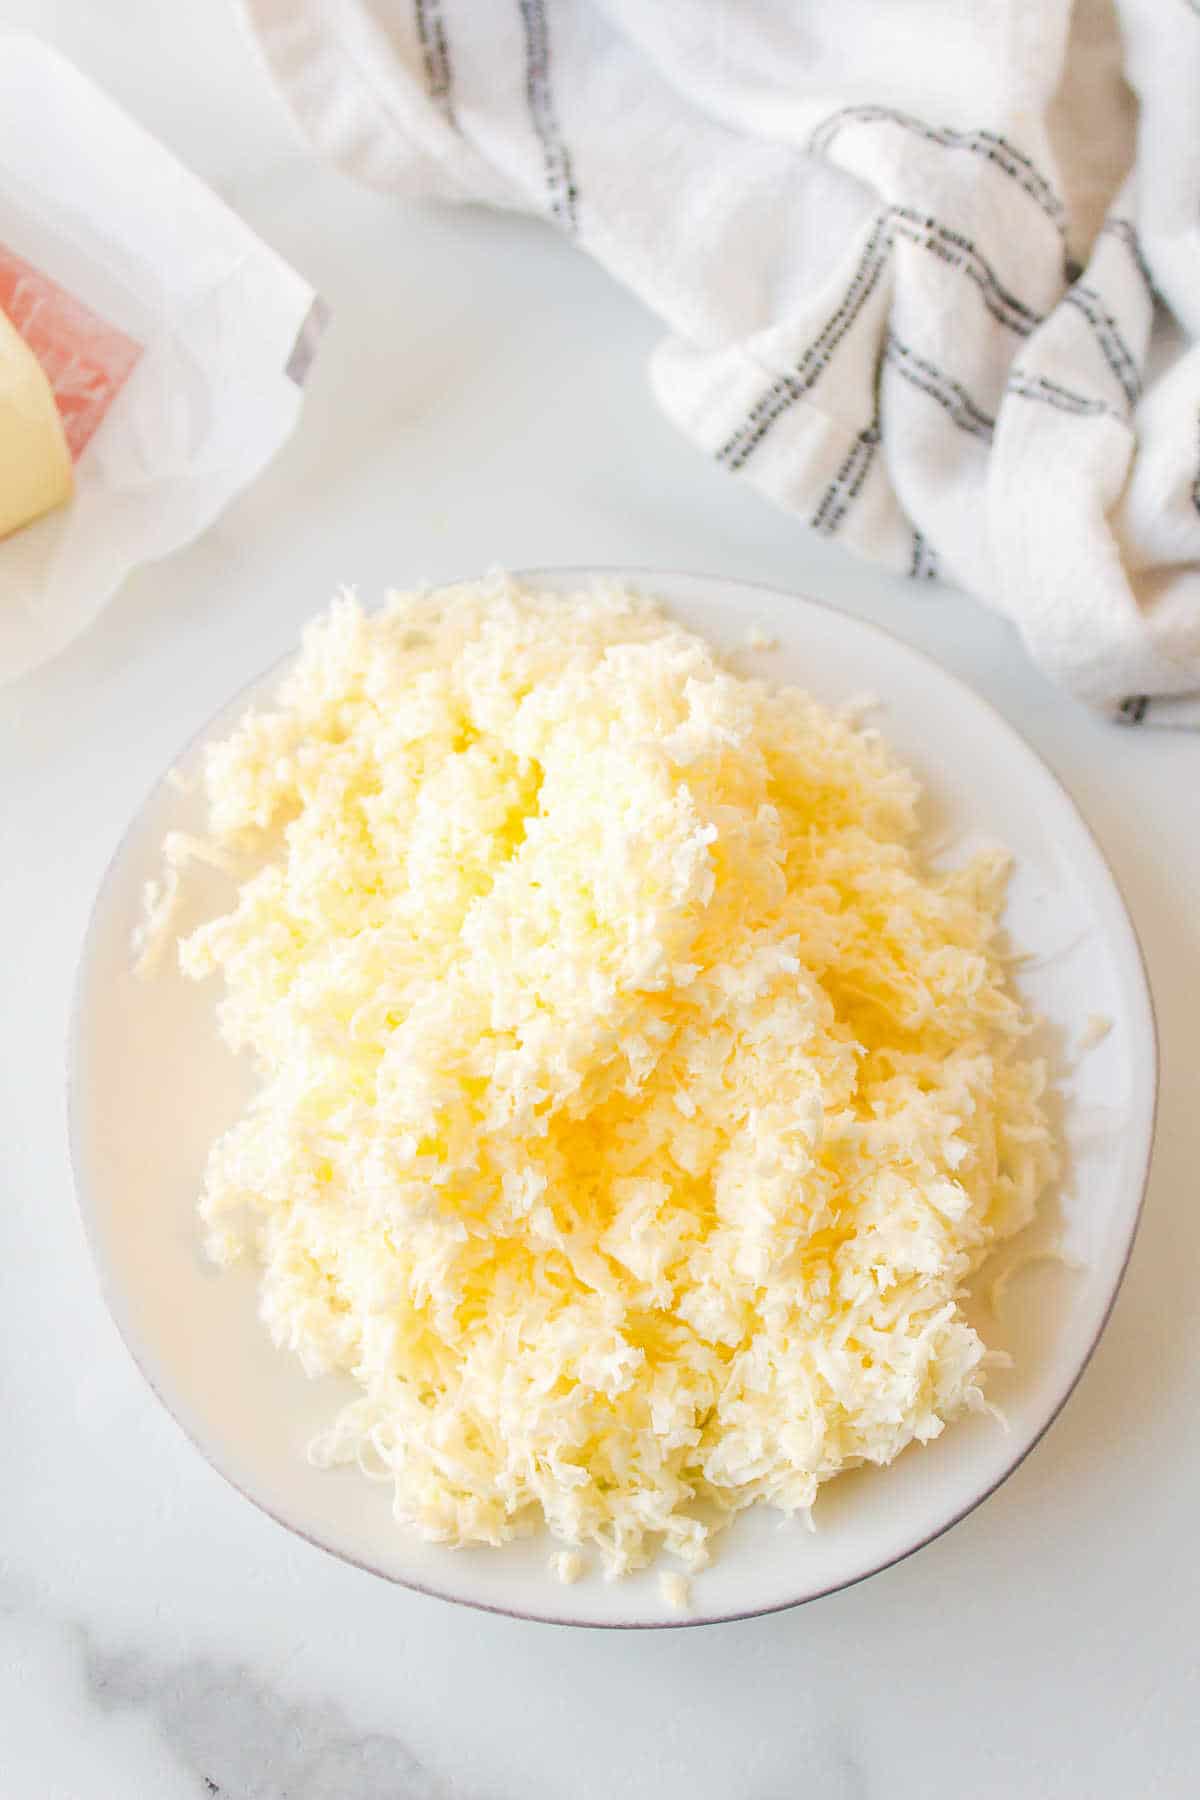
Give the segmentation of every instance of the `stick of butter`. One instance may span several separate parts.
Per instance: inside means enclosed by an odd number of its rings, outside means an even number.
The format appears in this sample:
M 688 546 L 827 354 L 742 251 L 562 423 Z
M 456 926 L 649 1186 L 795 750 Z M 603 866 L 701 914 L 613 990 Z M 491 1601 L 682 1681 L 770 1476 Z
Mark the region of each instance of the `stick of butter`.
M 7 316 L 0 310 L 0 539 L 68 500 L 73 492 L 72 462 L 63 426 L 48 379 L 35 356 Z

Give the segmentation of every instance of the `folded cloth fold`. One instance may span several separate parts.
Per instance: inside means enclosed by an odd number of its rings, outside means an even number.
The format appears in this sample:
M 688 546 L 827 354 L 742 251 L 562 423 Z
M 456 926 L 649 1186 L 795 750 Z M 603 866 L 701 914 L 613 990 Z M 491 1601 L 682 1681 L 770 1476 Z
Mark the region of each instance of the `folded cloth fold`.
M 961 585 L 1013 618 L 1038 664 L 1066 690 L 1124 723 L 1200 724 L 1200 6 L 1190 0 L 996 0 L 986 9 L 936 0 L 759 0 L 327 0 L 239 0 L 300 122 L 320 148 L 372 185 L 412 195 L 481 200 L 546 216 L 636 291 L 668 326 L 650 372 L 661 406 L 702 448 L 808 524 L 887 568 Z

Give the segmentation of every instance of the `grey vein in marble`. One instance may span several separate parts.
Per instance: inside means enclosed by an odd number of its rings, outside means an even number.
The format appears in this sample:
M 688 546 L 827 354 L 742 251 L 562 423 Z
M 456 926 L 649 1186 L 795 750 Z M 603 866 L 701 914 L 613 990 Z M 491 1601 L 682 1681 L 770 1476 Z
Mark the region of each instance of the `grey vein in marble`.
M 167 1744 L 185 1768 L 198 1774 L 203 1794 L 227 1800 L 450 1800 L 451 1790 L 395 1737 L 381 1733 L 360 1734 L 334 1705 L 291 1703 L 243 1666 L 203 1658 L 167 1666 L 139 1652 L 113 1653 L 101 1649 L 84 1633 L 84 1665 L 89 1688 L 101 1709 L 139 1708 L 148 1710 Z

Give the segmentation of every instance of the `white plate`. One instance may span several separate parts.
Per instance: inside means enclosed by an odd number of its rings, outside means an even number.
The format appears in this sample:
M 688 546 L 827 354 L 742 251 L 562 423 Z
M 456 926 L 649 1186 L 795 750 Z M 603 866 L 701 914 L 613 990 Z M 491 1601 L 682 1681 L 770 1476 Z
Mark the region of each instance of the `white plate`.
M 549 1577 L 544 1536 L 498 1550 L 453 1551 L 425 1544 L 392 1521 L 389 1491 L 351 1471 L 322 1472 L 307 1464 L 304 1447 L 349 1391 L 338 1379 L 307 1381 L 293 1357 L 274 1351 L 257 1319 L 251 1272 L 218 1273 L 201 1258 L 194 1211 L 207 1146 L 241 1111 L 247 1075 L 216 1039 L 213 985 L 184 983 L 167 957 L 156 980 L 134 980 L 128 951 L 143 882 L 157 871 L 165 830 L 201 826 L 200 802 L 160 781 L 122 841 L 98 895 L 79 974 L 70 1081 L 72 1149 L 83 1216 L 107 1300 L 127 1344 L 150 1384 L 198 1448 L 221 1473 L 278 1521 L 332 1552 L 389 1578 L 457 1601 L 546 1620 L 620 1626 L 665 1625 L 735 1618 L 802 1602 L 876 1572 L 932 1539 L 986 1497 L 1027 1453 L 1065 1402 L 1103 1329 L 1131 1247 L 1147 1173 L 1157 1084 L 1153 1015 L 1138 944 L 1115 883 L 1095 842 L 1059 783 L 999 716 L 934 663 L 873 627 L 798 597 L 718 579 L 635 570 L 627 579 L 755 669 L 835 703 L 868 688 L 883 702 L 877 719 L 891 744 L 927 784 L 930 837 L 962 843 L 983 835 L 1009 845 L 1017 859 L 1006 921 L 1014 941 L 1035 955 L 1018 977 L 1025 999 L 1046 1017 L 1058 1060 L 1071 1169 L 1054 1206 L 1079 1272 L 1044 1262 L 1014 1278 L 1000 1321 L 981 1313 L 986 1340 L 1012 1352 L 1016 1367 L 992 1385 L 1010 1429 L 983 1415 L 959 1420 L 934 1445 L 909 1451 L 888 1470 L 855 1471 L 822 1490 L 815 1533 L 756 1507 L 721 1537 L 716 1562 L 694 1582 L 691 1614 L 667 1609 L 653 1572 L 608 1585 L 596 1571 L 569 1588 Z M 219 733 L 278 680 L 278 669 L 237 699 L 209 728 Z M 524 578 L 556 592 L 586 584 L 592 570 L 536 572 Z M 1095 1013 L 1113 1021 L 1109 1036 L 1080 1059 L 1070 1054 Z M 773 654 L 740 652 L 752 624 L 778 638 Z M 224 890 L 217 876 L 198 902 L 216 902 Z M 180 760 L 185 774 L 198 763 L 198 742 Z

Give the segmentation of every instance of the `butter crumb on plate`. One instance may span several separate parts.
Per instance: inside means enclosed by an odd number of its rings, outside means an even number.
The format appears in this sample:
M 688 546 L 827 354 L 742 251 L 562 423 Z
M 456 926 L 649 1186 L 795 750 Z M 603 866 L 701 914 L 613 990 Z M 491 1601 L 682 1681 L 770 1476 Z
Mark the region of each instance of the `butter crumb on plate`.
M 1071 1272 L 1079 1272 L 1083 1265 L 1057 1247 L 1051 1245 L 1042 1248 L 1030 1249 L 1019 1254 L 1000 1268 L 991 1281 L 988 1288 L 988 1302 L 990 1310 L 998 1319 L 1001 1315 L 1005 1296 L 1013 1278 L 1031 1267 L 1051 1263 L 1055 1263 Z
M 754 651 L 771 651 L 779 648 L 779 639 L 759 625 L 752 625 L 745 635 L 745 648 Z
M 880 696 L 872 690 L 863 689 L 852 694 L 838 707 L 838 715 L 850 725 L 858 726 L 868 714 L 881 710 L 884 704 Z
M 555 1553 L 550 1559 L 550 1567 L 556 1579 L 563 1585 L 572 1585 L 580 1579 L 586 1570 L 586 1559 L 578 1551 L 564 1550 Z
M 660 1591 L 663 1598 L 672 1609 L 679 1611 L 689 1610 L 691 1597 L 690 1583 L 686 1576 L 676 1571 L 667 1570 L 660 1573 L 659 1580 Z
M 1094 1048 L 1108 1036 L 1112 1029 L 1113 1023 L 1112 1019 L 1105 1015 L 1093 1012 L 1088 1018 L 1079 1037 L 1078 1049 L 1081 1054 Z

